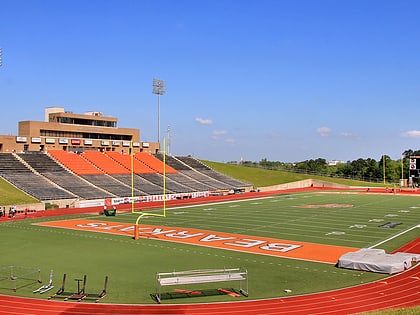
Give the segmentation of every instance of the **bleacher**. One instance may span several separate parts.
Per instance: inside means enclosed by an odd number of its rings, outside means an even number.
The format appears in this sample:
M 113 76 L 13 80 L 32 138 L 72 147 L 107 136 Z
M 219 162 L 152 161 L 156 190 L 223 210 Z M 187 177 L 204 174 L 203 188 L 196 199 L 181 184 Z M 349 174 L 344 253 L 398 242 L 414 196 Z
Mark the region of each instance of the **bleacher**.
M 137 195 L 141 196 L 146 195 L 157 195 L 162 194 L 163 190 L 163 187 L 152 183 L 138 175 L 134 175 L 133 177 L 134 181 L 134 187 Z M 121 174 L 116 174 L 111 176 L 115 178 L 124 184 L 132 186 L 131 185 L 132 183 L 132 179 L 131 175 Z M 171 190 L 166 192 L 171 193 Z
M 188 176 L 183 173 L 180 172 L 176 174 L 167 174 L 167 178 L 168 178 L 178 183 L 188 187 L 192 189 L 194 191 L 211 191 L 215 189 L 214 187 Z
M 96 199 L 110 197 L 113 195 L 98 188 L 94 185 L 89 183 L 78 176 L 70 172 L 47 154 L 40 152 L 24 152 L 17 155 L 34 169 L 41 174 L 56 184 L 83 199 Z M 76 155 L 71 154 L 73 158 Z
M 173 192 L 174 193 L 188 193 L 193 192 L 195 191 L 191 188 L 178 183 L 172 180 L 167 176 L 166 177 L 166 187 L 167 193 Z M 156 174 L 143 174 L 137 175 L 154 184 L 159 186 L 163 188 L 163 183 L 164 179 L 163 175 L 155 173 Z
M 233 178 L 219 172 L 217 172 L 213 170 L 196 159 L 193 158 L 189 156 L 185 157 L 177 157 L 178 159 L 188 165 L 193 169 L 194 169 L 205 175 L 229 186 L 233 189 L 245 187 L 251 186 L 249 184 L 239 181 Z
M 0 176 L 21 190 L 37 199 L 42 200 L 67 199 L 75 198 L 76 196 L 55 185 L 44 177 L 35 173 L 21 162 L 15 155 L 8 153 L 0 153 Z
M 108 155 L 102 152 L 96 151 L 86 151 L 81 154 L 81 157 L 88 161 L 107 174 L 130 174 L 131 172 L 130 168 L 125 167 L 113 159 Z
M 10 182 L 18 188 L 40 200 L 69 199 L 98 199 L 114 197 L 128 197 L 133 195 L 133 188 L 135 196 L 156 195 L 162 195 L 164 187 L 164 172 L 165 174 L 166 193 L 187 193 L 207 191 L 240 189 L 249 185 L 212 170 L 197 160 L 191 157 L 180 157 L 166 156 L 164 160 L 161 154 L 153 155 L 143 152 L 137 152 L 134 156 L 116 152 L 87 151 L 82 153 L 74 153 L 61 150 L 50 150 L 47 154 L 42 152 L 23 152 L 18 154 L 0 153 L 0 176 Z M 130 173 L 133 164 L 134 174 Z M 135 184 L 132 189 L 132 180 Z
M 188 156 L 186 157 L 166 157 L 166 162 L 186 176 L 207 186 L 210 187 L 208 190 L 227 190 L 236 189 L 249 186 L 250 185 L 236 180 L 228 176 L 215 171 L 203 164 L 199 161 L 194 158 Z M 164 157 L 161 155 L 156 155 L 160 160 Z
M 113 197 L 128 197 L 132 195 L 132 191 L 131 186 L 125 184 L 119 181 L 113 177 L 109 175 L 104 174 L 100 175 L 93 174 L 91 175 L 82 175 L 81 177 L 98 187 L 113 194 Z
M 78 175 L 91 174 L 104 174 L 104 172 L 99 169 L 87 160 L 82 158 L 79 154 L 71 152 L 60 150 L 49 150 L 48 153 L 52 157 L 74 173 Z
M 120 153 L 121 152 L 107 152 L 106 154 L 131 172 L 132 165 L 133 163 L 133 170 L 135 174 L 146 174 L 155 173 L 156 171 L 154 170 L 144 163 L 143 163 L 138 159 L 134 158 L 132 155 Z
M 169 165 L 166 162 L 166 166 L 163 162 L 163 161 L 152 155 L 146 152 L 136 152 L 135 154 L 135 158 L 145 164 L 156 172 L 161 174 L 165 173 L 168 174 L 173 173 L 177 173 L 177 170 L 173 168 Z

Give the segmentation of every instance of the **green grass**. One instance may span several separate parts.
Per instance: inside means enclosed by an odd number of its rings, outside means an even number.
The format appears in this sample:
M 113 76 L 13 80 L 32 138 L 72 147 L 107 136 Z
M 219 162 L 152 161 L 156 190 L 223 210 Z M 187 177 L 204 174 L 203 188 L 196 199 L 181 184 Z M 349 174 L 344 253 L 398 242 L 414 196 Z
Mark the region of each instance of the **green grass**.
M 338 178 L 327 177 L 312 175 L 295 173 L 291 172 L 269 170 L 242 166 L 238 165 L 202 160 L 202 163 L 217 171 L 237 179 L 253 185 L 255 187 L 262 187 L 283 184 L 302 180 L 311 179 L 323 180 L 334 183 L 351 186 L 380 187 L 385 185 L 382 183 L 374 183 Z
M 416 315 L 420 314 L 420 306 L 416 307 L 404 308 L 398 309 L 394 309 L 383 311 L 377 311 L 373 312 L 363 313 L 363 315 Z
M 133 240 L 128 236 L 123 236 L 38 226 L 32 223 L 49 220 L 53 221 L 64 218 L 47 218 L 4 222 L 0 224 L 2 239 L 0 250 L 2 254 L 1 267 L 11 265 L 41 268 L 44 280 L 48 280 L 49 270 L 54 269 L 54 291 L 60 286 L 63 273 L 67 274 L 66 290 L 75 291 L 77 284 L 75 280 L 87 274 L 87 293 L 99 293 L 102 289 L 105 274 L 109 276 L 108 296 L 103 300 L 110 303 L 154 303 L 149 295 L 155 292 L 155 273 L 159 272 L 228 267 L 246 267 L 249 273 L 249 299 L 286 296 L 285 289 L 293 290 L 291 294 L 304 294 L 350 286 L 385 278 L 387 275 L 350 270 L 338 269 L 331 264 L 318 263 L 229 251 L 150 239 Z M 148 217 L 140 222 L 146 224 L 193 228 L 289 240 L 358 247 L 372 246 L 419 223 L 420 199 L 416 197 L 310 193 L 276 195 L 270 198 L 169 209 L 166 218 Z M 39 285 L 30 280 L 18 282 L 18 290 L 13 294 L 11 281 L 3 279 L 0 283 L 0 293 L 34 297 L 32 291 Z M 419 236 L 419 228 L 380 246 L 390 251 Z M 233 300 L 229 295 L 170 300 L 163 303 L 189 303 Z M 95 215 L 84 215 L 80 217 L 128 223 L 134 223 L 138 215 L 120 213 L 115 217 L 99 217 Z M 309 204 L 313 205 L 336 204 L 352 204 L 353 208 L 322 208 L 310 209 L 298 207 Z M 388 221 L 403 222 L 393 229 L 381 228 L 377 226 Z M 194 285 L 194 291 L 219 287 L 220 284 Z M 237 283 L 226 283 L 229 288 Z M 346 234 L 330 233 L 339 231 Z
M 2 178 L 0 176 L 0 206 L 11 205 L 16 204 L 20 204 L 35 203 L 39 202 L 38 200 L 26 194 L 7 182 Z

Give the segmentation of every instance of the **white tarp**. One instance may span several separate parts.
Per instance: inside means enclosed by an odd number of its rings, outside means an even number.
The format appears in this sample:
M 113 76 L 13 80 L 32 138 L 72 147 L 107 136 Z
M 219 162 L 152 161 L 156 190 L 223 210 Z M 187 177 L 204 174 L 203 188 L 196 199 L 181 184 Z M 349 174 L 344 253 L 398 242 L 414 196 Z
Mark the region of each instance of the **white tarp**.
M 386 254 L 384 250 L 380 249 L 370 249 L 364 248 L 354 252 L 350 252 L 342 255 L 338 261 L 337 266 L 341 268 L 353 269 L 374 272 L 392 274 L 397 273 L 405 270 L 411 267 L 416 262 L 420 261 L 420 254 L 403 253 L 399 252 L 394 254 Z

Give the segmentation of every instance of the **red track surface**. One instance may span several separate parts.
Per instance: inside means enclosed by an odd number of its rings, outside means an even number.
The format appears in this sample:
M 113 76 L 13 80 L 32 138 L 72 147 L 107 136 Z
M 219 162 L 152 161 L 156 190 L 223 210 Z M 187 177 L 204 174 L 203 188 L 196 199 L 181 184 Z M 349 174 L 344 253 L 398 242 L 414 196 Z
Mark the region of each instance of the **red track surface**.
M 226 303 L 141 305 L 125 304 L 105 304 L 79 303 L 43 300 L 0 295 L 0 315 L 61 315 L 122 314 L 158 314 L 163 315 L 186 314 L 196 315 L 227 314 L 262 314 L 267 315 L 274 314 L 278 315 L 285 314 L 292 315 L 315 314 L 353 314 L 375 310 L 407 307 L 420 305 L 420 266 L 418 265 L 406 271 L 379 281 L 349 288 L 307 295 L 261 300 Z M 420 253 L 420 237 L 397 250 L 414 253 Z
M 420 267 L 416 266 L 404 272 L 380 281 L 354 287 L 308 295 L 263 300 L 223 303 L 190 304 L 128 305 L 78 303 L 42 300 L 6 296 L 0 295 L 0 314 L 5 315 L 9 314 L 20 315 L 79 315 L 102 314 L 163 314 L 167 315 L 180 314 L 202 315 L 221 314 L 262 314 L 266 315 L 275 314 L 301 315 L 306 314 L 352 314 L 374 310 L 414 306 L 420 304 Z M 420 242 L 420 238 L 416 241 Z

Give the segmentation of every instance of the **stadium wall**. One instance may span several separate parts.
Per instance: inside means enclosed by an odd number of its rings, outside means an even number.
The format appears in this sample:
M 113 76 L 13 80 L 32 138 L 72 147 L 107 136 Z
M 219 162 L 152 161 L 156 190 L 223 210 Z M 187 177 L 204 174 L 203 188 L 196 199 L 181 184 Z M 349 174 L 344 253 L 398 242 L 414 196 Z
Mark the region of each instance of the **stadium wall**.
M 307 179 L 308 180 L 303 180 L 290 183 L 276 185 L 263 187 L 259 187 L 258 190 L 262 192 L 281 190 L 295 189 L 302 188 L 319 187 L 340 188 L 347 188 L 350 186 L 339 184 L 333 183 L 321 180 Z

